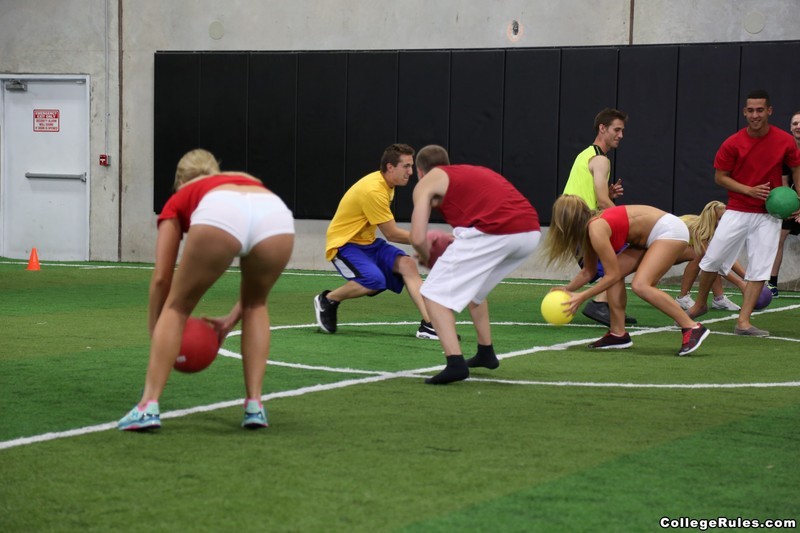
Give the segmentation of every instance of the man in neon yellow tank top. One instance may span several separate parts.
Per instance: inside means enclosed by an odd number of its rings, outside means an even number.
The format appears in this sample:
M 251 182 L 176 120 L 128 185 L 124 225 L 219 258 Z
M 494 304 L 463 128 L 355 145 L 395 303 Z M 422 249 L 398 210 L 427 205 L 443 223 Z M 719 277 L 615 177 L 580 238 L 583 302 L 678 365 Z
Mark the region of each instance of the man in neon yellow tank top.
M 623 194 L 622 179 L 609 183 L 611 162 L 606 154 L 612 149 L 617 148 L 622 139 L 628 115 L 616 109 L 604 108 L 595 118 L 594 124 L 596 135 L 593 144 L 578 154 L 574 162 L 563 193 L 580 196 L 592 210 L 601 210 L 614 206 L 613 200 Z M 584 315 L 607 326 L 611 323 L 605 291 L 586 304 L 583 311 Z M 626 316 L 626 323 L 636 323 L 635 319 Z M 598 277 L 602 277 L 601 265 L 598 265 Z

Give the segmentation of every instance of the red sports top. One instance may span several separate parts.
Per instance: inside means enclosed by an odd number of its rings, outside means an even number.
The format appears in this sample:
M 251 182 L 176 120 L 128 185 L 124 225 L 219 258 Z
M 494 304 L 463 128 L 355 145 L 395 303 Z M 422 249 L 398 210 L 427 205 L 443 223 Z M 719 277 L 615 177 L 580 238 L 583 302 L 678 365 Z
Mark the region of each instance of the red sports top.
M 536 231 L 540 229 L 538 214 L 531 204 L 509 181 L 499 174 L 485 167 L 468 165 L 437 166 L 449 176 L 449 184 L 441 204 L 438 208 L 447 223 L 454 227 L 473 227 L 485 233 L 500 235 Z
M 591 219 L 589 224 L 601 218 L 607 222 L 611 229 L 611 234 L 610 241 L 613 249 L 617 253 L 622 249 L 627 242 L 629 229 L 629 221 L 626 206 L 622 205 L 604 209 L 599 216 Z
M 800 152 L 793 137 L 789 133 L 770 125 L 768 133 L 761 137 L 751 137 L 744 128 L 725 140 L 717 152 L 714 163 L 716 169 L 730 172 L 733 179 L 740 183 L 751 186 L 767 183 L 773 188 L 781 186 L 782 165 L 785 163 L 788 167 L 800 166 Z M 745 212 L 766 213 L 765 201 L 728 190 L 727 209 Z
M 219 186 L 228 184 L 260 186 L 266 189 L 262 182 L 241 175 L 229 174 L 221 174 L 207 177 L 189 182 L 172 195 L 164 206 L 157 220 L 157 226 L 162 220 L 177 218 L 184 234 L 189 231 L 191 216 L 203 197 L 211 190 Z

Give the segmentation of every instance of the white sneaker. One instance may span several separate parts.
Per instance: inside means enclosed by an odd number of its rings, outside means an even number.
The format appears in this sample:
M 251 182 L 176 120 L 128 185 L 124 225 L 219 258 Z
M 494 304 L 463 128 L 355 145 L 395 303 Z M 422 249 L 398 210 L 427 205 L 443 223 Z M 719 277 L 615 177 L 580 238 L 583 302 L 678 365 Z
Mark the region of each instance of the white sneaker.
M 721 298 L 714 297 L 712 304 L 713 309 L 733 311 L 738 311 L 741 309 L 739 305 L 736 304 L 723 295 Z
M 687 310 L 694 306 L 695 302 L 688 293 L 681 297 L 676 297 L 675 299 L 680 306 L 683 310 Z

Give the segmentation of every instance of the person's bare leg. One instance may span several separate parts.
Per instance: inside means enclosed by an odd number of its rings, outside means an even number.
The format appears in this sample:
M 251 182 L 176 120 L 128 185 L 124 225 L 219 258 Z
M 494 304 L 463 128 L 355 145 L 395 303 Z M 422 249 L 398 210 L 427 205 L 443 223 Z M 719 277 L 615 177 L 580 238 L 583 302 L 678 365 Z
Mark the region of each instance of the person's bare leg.
M 477 354 L 468 360 L 467 364 L 469 368 L 479 367 L 495 369 L 500 365 L 493 348 L 490 322 L 488 306 L 488 300 L 484 300 L 481 304 L 470 303 L 468 308 L 477 334 Z
M 155 326 L 152 337 L 149 363 L 142 397 L 138 405 L 142 409 L 149 401 L 157 401 L 162 393 L 180 349 L 183 331 L 186 321 L 202 296 L 208 289 L 226 270 L 241 247 L 239 241 L 223 230 L 205 225 L 192 226 L 186 237 L 186 244 L 169 293 Z
M 744 331 L 748 330 L 753 327 L 750 319 L 758 299 L 762 291 L 765 282 L 763 281 L 747 281 L 744 293 L 743 301 L 737 322 L 736 329 Z
M 326 296 L 329 300 L 336 302 L 341 302 L 345 300 L 357 298 L 376 293 L 377 291 L 369 289 L 354 281 L 349 281 L 340 287 L 329 292 Z
M 290 258 L 293 247 L 294 236 L 290 234 L 283 234 L 270 237 L 258 243 L 241 262 L 242 279 L 241 286 L 242 328 L 242 358 L 246 398 L 251 399 L 261 399 L 265 369 L 269 354 L 270 342 L 270 322 L 267 301 L 269 293 L 283 271 Z
M 697 296 L 694 306 L 687 310 L 686 313 L 692 318 L 697 318 L 708 312 L 708 296 L 714 281 L 718 275 L 716 272 L 708 272 L 701 269 L 699 285 Z
M 675 262 L 687 244 L 681 241 L 664 239 L 655 241 L 648 249 L 644 255 L 631 284 L 632 289 L 638 296 L 669 316 L 682 328 L 693 328 L 698 324 L 686 314 L 675 300 L 664 292 L 657 288 L 657 284 L 663 276 Z
M 463 357 L 455 326 L 455 315 L 452 310 L 425 297 L 425 303 L 445 354 L 447 366 L 440 373 L 425 380 L 426 384 L 445 384 L 466 379 L 469 375 L 469 370 Z
M 422 284 L 422 280 L 415 262 L 410 256 L 401 256 L 395 261 L 394 270 L 402 276 L 408 293 L 410 297 L 418 309 L 422 318 L 426 322 L 430 324 L 431 320 L 426 307 L 425 301 L 420 292 Z

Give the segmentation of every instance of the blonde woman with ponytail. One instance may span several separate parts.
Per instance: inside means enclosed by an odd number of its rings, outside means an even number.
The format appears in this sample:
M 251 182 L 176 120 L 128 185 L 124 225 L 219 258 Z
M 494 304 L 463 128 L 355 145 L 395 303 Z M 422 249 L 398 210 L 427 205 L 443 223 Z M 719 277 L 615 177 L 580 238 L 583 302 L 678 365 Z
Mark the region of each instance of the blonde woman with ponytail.
M 585 301 L 604 290 L 608 291 L 611 325 L 608 333 L 588 347 L 600 349 L 620 349 L 632 346 L 631 336 L 625 330 L 626 291 L 624 278 L 635 271 L 631 286 L 634 293 L 673 319 L 682 328 L 682 344 L 677 356 L 688 355 L 697 349 L 709 334 L 709 330 L 689 317 L 672 298 L 656 287 L 662 276 L 684 255 L 688 247 L 689 235 L 687 227 L 675 216 L 653 207 L 644 205 L 626 205 L 611 207 L 596 215 L 580 197 L 572 195 L 561 195 L 553 205 L 551 224 L 543 245 L 543 251 L 548 264 L 565 264 L 573 258 L 575 249 L 579 246 L 583 253 L 583 269 L 562 289 L 570 293 L 570 300 L 564 304 L 566 313 L 574 314 Z M 598 258 L 604 267 L 605 274 L 594 286 L 579 292 L 574 292 L 592 281 L 596 272 Z
M 725 211 L 725 203 L 715 200 L 707 203 L 699 215 L 684 215 L 679 218 L 686 224 L 690 234 L 690 246 L 684 259 L 688 261 L 682 277 L 680 295 L 675 299 L 684 310 L 690 309 L 695 303 L 690 294 L 691 289 L 700 272 L 699 264 L 703 257 L 707 246 L 713 236 L 720 219 Z M 725 296 L 720 276 L 712 283 L 713 302 L 711 308 L 715 309 L 733 311 L 739 311 L 740 307 Z M 745 287 L 743 267 L 736 261 L 730 273 L 723 277 L 743 292 Z
M 221 172 L 214 155 L 201 148 L 186 153 L 178 163 L 175 178 L 175 193 L 167 202 L 158 217 L 155 263 L 149 291 L 149 328 L 151 339 L 149 361 L 142 398 L 118 423 L 118 430 L 134 431 L 161 428 L 159 401 L 179 351 L 186 321 L 203 295 L 228 268 L 236 257 L 240 257 L 241 285 L 238 301 L 226 317 L 207 320 L 213 324 L 221 342 L 241 318 L 242 324 L 242 358 L 245 382 L 244 416 L 241 427 L 254 429 L 268 426 L 266 412 L 261 402 L 264 373 L 269 350 L 270 326 L 267 304 L 268 295 L 290 259 L 294 241 L 294 222 L 291 212 L 279 197 L 266 188 L 260 180 L 244 172 Z M 175 270 L 181 241 L 186 236 L 180 263 Z

